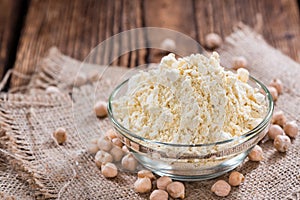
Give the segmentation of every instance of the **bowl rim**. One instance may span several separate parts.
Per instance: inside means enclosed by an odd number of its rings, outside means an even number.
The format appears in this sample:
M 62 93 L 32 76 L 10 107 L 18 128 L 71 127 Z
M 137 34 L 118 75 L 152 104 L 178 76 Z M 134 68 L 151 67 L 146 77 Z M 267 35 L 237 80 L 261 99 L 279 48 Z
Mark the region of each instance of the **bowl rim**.
M 267 126 L 271 119 L 274 108 L 274 104 L 272 96 L 270 92 L 266 86 L 260 81 L 253 77 L 254 76 L 249 75 L 249 80 L 253 81 L 256 85 L 258 85 L 265 93 L 266 98 L 267 96 L 268 105 L 268 109 L 264 118 L 263 119 L 256 127 L 251 130 L 240 136 L 225 140 L 211 143 L 186 144 L 180 143 L 176 143 L 162 142 L 149 139 L 140 136 L 134 133 L 133 133 L 122 125 L 117 121 L 113 114 L 112 107 L 112 100 L 113 102 L 115 96 L 122 87 L 123 86 L 128 82 L 130 78 L 127 79 L 117 86 L 112 92 L 109 97 L 108 102 L 107 108 L 108 112 L 108 116 L 111 122 L 116 126 L 118 130 L 121 130 L 121 134 L 125 137 L 128 138 L 128 136 L 123 134 L 125 133 L 136 139 L 141 140 L 144 142 L 150 143 L 156 145 L 163 145 L 177 147 L 203 147 L 221 145 L 227 144 L 229 143 L 238 141 L 244 139 L 248 137 L 254 137 L 261 130 Z

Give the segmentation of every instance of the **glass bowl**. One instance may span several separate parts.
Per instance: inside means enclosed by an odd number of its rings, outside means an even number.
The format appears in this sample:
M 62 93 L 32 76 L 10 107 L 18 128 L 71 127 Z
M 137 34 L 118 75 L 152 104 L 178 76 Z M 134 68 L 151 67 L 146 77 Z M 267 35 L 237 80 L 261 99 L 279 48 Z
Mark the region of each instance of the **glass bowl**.
M 265 115 L 260 124 L 250 131 L 240 136 L 231 139 L 213 143 L 205 144 L 180 144 L 166 143 L 150 140 L 142 137 L 134 133 L 122 126 L 116 119 L 114 115 L 113 101 L 123 96 L 127 91 L 128 83 L 128 79 L 115 88 L 109 98 L 108 109 L 108 114 L 109 118 L 117 132 L 118 136 L 121 140 L 128 148 L 139 162 L 146 168 L 161 176 L 165 175 L 177 180 L 186 181 L 193 181 L 211 179 L 219 176 L 237 167 L 247 156 L 249 152 L 266 134 L 270 123 L 273 111 L 273 100 L 271 95 L 267 88 L 261 82 L 250 76 L 248 83 L 251 86 L 259 89 L 264 96 L 267 103 L 267 107 Z

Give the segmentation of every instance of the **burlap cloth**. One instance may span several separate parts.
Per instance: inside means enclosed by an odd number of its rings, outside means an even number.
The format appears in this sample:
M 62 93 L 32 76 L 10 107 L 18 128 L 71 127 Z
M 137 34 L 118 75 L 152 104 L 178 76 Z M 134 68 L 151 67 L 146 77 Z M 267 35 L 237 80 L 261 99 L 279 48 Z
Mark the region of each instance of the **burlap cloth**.
M 141 195 L 134 192 L 132 187 L 137 175 L 123 171 L 114 179 L 105 179 L 93 162 L 93 157 L 86 151 L 89 140 L 102 134 L 110 127 L 108 119 L 98 120 L 94 114 L 92 108 L 96 99 L 106 99 L 114 86 L 128 69 L 117 67 L 111 67 L 106 73 L 105 78 L 98 81 L 92 78 L 82 86 L 73 88 L 74 79 L 81 63 L 62 54 L 54 47 L 40 64 L 29 85 L 19 88 L 20 92 L 16 93 L 1 93 L 0 100 L 0 120 L 1 124 L 0 141 L 0 198 L 33 199 L 55 198 L 64 199 L 147 199 L 149 194 Z M 261 37 L 246 26 L 242 26 L 226 39 L 225 43 L 218 51 L 221 55 L 222 65 L 230 67 L 232 56 L 244 55 L 250 62 L 250 73 L 267 84 L 271 79 L 276 77 L 281 79 L 285 86 L 283 94 L 276 103 L 276 108 L 284 110 L 290 120 L 295 119 L 299 122 L 298 118 L 300 111 L 298 104 L 300 100 L 300 65 L 267 44 Z M 234 187 L 227 199 L 300 199 L 300 136 L 293 141 L 292 148 L 285 154 L 278 153 L 272 146 L 271 140 L 261 145 L 265 153 L 265 160 L 257 164 L 247 160 L 236 169 L 246 176 L 245 183 L 238 187 Z M 216 180 L 197 182 L 186 182 L 186 199 L 221 199 L 210 192 L 210 187 Z M 68 134 L 68 142 L 62 146 L 57 145 L 51 136 L 53 131 L 60 126 L 66 127 Z M 88 65 L 80 71 L 88 76 L 93 76 L 94 70 L 105 70 L 102 66 Z M 45 88 L 50 85 L 55 85 L 65 92 L 59 94 L 45 94 Z M 228 179 L 228 174 L 216 179 Z

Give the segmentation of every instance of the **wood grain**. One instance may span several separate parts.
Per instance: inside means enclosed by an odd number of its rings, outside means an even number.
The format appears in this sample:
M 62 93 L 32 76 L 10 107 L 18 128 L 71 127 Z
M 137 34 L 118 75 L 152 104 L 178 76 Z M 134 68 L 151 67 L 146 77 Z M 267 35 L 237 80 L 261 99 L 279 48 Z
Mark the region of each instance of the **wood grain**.
M 30 3 L 25 25 L 21 38 L 15 65 L 14 69 L 19 72 L 31 75 L 36 69 L 37 64 L 51 46 L 57 46 L 63 53 L 71 56 L 77 59 L 82 60 L 88 56 L 89 52 L 101 42 L 113 35 L 129 29 L 142 26 L 141 17 L 142 13 L 141 8 L 141 1 L 137 0 L 112 1 L 100 0 L 89 0 L 85 1 L 79 0 L 68 0 L 64 1 L 56 0 L 32 0 Z M 140 63 L 144 63 L 145 51 L 137 51 L 125 55 L 118 60 L 113 62 L 113 64 L 118 64 L 129 67 Z M 133 40 L 128 39 L 119 46 L 114 46 L 107 49 L 104 54 L 97 63 L 107 63 L 109 59 L 118 54 L 118 49 L 125 45 L 132 45 Z M 27 84 L 29 80 L 25 80 L 13 75 L 11 83 L 11 87 Z
M 20 16 L 20 4 L 20 0 L 13 1 L 9 0 L 0 0 L 0 80 L 4 73 L 11 63 L 9 63 L 11 58 L 14 57 L 10 54 L 13 54 L 14 48 L 15 43 L 17 39 L 15 36 L 16 32 L 17 32 L 18 20 Z
M 236 26 L 240 21 L 255 28 L 258 21 L 257 17 L 261 16 L 263 24 L 260 30 L 267 42 L 292 58 L 299 62 L 300 60 L 300 22 L 298 6 L 296 0 L 278 0 L 268 1 L 270 0 L 252 1 L 229 0 L 214 2 L 216 1 L 205 0 L 201 1 L 194 1 L 196 10 L 196 20 L 197 18 L 199 36 L 198 40 L 204 45 L 204 41 L 205 35 L 210 32 L 215 32 L 219 34 L 223 37 L 228 36 L 232 31 L 232 27 Z
M 251 26 L 255 27 L 257 23 L 257 17 L 261 16 L 263 24 L 258 28 L 269 43 L 296 60 L 300 61 L 299 51 L 300 47 L 299 13 L 296 0 L 276 0 L 272 1 L 266 0 L 247 0 L 243 1 L 237 0 L 214 1 L 206 0 L 188 0 L 184 1 L 178 0 L 121 0 L 117 1 L 95 0 L 68 0 L 64 1 L 56 0 L 31 0 L 25 24 L 22 34 L 15 64 L 14 69 L 25 74 L 32 74 L 35 70 L 39 60 L 51 46 L 55 45 L 65 54 L 81 60 L 85 58 L 92 49 L 98 44 L 113 35 L 123 31 L 135 28 L 148 26 L 169 28 L 186 34 L 203 44 L 205 35 L 210 32 L 215 32 L 224 37 L 231 33 L 233 27 L 241 21 Z M 112 64 L 131 67 L 150 62 L 158 61 L 160 57 L 155 50 L 146 49 L 127 53 L 118 59 L 113 60 Z M 147 42 L 147 35 L 129 35 L 114 46 L 107 46 L 104 52 L 98 59 L 97 63 L 106 63 L 119 55 L 122 49 L 136 46 L 138 42 Z M 29 82 L 13 76 L 11 83 L 12 87 L 23 85 Z
M 150 27 L 154 27 L 165 28 L 180 32 L 187 35 L 196 40 L 197 40 L 197 35 L 196 22 L 194 16 L 194 11 L 193 4 L 192 0 L 184 0 L 186 1 L 178 0 L 172 0 L 174 1 L 166 0 L 153 0 L 149 1 L 144 1 L 145 26 Z M 154 49 L 150 49 L 148 57 L 150 62 L 159 62 L 162 55 L 160 50 Z

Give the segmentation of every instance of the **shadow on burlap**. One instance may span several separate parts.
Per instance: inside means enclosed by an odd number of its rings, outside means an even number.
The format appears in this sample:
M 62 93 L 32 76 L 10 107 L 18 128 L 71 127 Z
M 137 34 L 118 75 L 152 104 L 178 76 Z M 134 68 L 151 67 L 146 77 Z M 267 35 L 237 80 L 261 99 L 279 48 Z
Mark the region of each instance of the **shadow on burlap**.
M 18 199 L 54 198 L 69 199 L 147 199 L 148 195 L 140 195 L 135 193 L 132 188 L 137 175 L 122 171 L 116 179 L 105 179 L 93 162 L 93 156 L 86 151 L 89 140 L 102 134 L 111 127 L 107 119 L 97 119 L 93 112 L 93 107 L 95 100 L 100 99 L 106 100 L 113 87 L 123 76 L 127 69 L 118 67 L 112 67 L 106 72 L 105 67 L 90 65 L 81 70 L 89 79 L 80 86 L 73 88 L 74 76 L 76 79 L 80 62 L 61 54 L 57 49 L 53 48 L 47 57 L 41 62 L 39 70 L 34 76 L 28 86 L 22 88 L 22 93 L 6 94 L 1 94 L 0 99 L 1 142 L 0 177 L 0 190 L 6 195 L 13 195 Z M 284 94 L 276 101 L 276 108 L 284 110 L 290 120 L 295 119 L 300 115 L 300 109 L 297 104 L 300 100 L 300 94 L 298 90 L 300 86 L 300 65 L 271 47 L 258 35 L 245 26 L 242 26 L 226 39 L 226 43 L 220 50 L 222 65 L 230 67 L 232 56 L 244 55 L 250 62 L 249 69 L 252 75 L 267 84 L 274 78 L 280 78 L 285 84 Z M 291 149 L 285 154 L 281 154 L 274 150 L 271 141 L 261 144 L 265 154 L 265 159 L 260 163 L 255 163 L 247 160 L 236 169 L 246 176 L 245 182 L 240 187 L 234 187 L 227 199 L 296 199 L 300 197 L 300 140 L 299 135 L 293 142 Z M 210 192 L 210 187 L 216 180 L 186 183 L 186 199 L 221 199 Z M 59 126 L 67 127 L 68 139 L 65 145 L 60 146 L 55 143 L 52 137 L 52 132 Z M 54 94 L 45 94 L 45 89 L 50 85 L 58 86 L 64 93 Z M 94 70 L 105 72 L 105 77 L 96 82 Z M 216 179 L 228 179 L 228 174 Z

